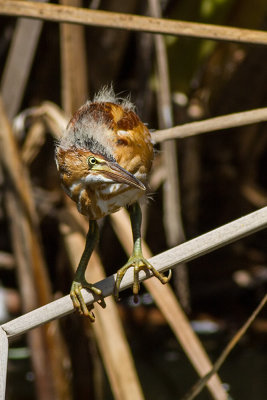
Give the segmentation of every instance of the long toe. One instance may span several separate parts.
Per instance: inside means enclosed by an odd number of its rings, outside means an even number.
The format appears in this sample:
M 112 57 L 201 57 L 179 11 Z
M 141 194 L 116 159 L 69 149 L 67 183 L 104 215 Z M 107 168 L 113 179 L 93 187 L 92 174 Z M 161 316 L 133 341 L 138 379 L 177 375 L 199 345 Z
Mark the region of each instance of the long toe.
M 87 283 L 83 285 L 79 282 L 73 281 L 71 288 L 70 294 L 75 310 L 81 314 L 89 318 L 91 322 L 95 322 L 95 317 L 93 313 L 89 310 L 84 300 L 81 290 L 84 288 L 91 290 L 93 294 L 97 295 L 101 295 L 101 290 L 97 288 L 92 285 Z
M 168 276 L 165 276 L 154 268 L 143 256 L 132 256 L 126 264 L 122 268 L 118 270 L 114 288 L 114 296 L 117 301 L 119 297 L 119 293 L 121 282 L 125 274 L 128 269 L 133 267 L 133 275 L 134 273 L 133 282 L 133 293 L 136 301 L 140 288 L 139 272 L 142 270 L 146 271 L 150 271 L 155 277 L 159 279 L 162 284 L 166 284 L 171 278 L 171 270 L 169 270 Z

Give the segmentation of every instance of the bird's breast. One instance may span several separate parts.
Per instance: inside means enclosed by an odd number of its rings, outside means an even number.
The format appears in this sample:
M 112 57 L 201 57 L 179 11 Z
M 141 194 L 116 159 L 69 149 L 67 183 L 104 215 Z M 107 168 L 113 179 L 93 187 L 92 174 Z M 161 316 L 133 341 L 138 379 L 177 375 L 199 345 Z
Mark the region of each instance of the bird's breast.
M 70 197 L 76 202 L 79 212 L 94 220 L 102 218 L 105 216 L 115 212 L 121 208 L 134 203 L 144 195 L 143 191 L 125 184 L 116 183 L 112 184 L 105 184 L 95 185 L 95 187 L 90 186 L 86 186 L 80 183 L 71 185 L 73 186 L 66 191 Z

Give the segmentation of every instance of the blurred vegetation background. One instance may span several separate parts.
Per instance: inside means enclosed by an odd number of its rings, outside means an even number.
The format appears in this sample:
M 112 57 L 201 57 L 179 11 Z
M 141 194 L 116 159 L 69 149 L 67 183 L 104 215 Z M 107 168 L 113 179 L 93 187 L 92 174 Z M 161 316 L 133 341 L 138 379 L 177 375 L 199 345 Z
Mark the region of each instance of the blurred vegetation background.
M 55 138 L 52 125 L 24 111 L 49 101 L 63 109 L 67 118 L 88 98 L 92 97 L 102 87 L 112 82 L 117 93 L 130 94 L 139 115 L 152 131 L 171 126 L 160 114 L 161 77 L 159 71 L 154 36 L 148 33 L 92 27 L 79 27 L 44 21 L 34 28 L 35 20 L 22 37 L 20 52 L 16 56 L 17 76 L 13 75 L 10 83 L 7 78 L 7 66 L 19 19 L 0 16 L 0 72 L 3 103 L 16 134 L 16 140 L 32 193 L 32 201 L 46 273 L 46 284 L 51 300 L 69 292 L 72 273 L 63 238 L 62 223 L 74 218 L 70 214 L 66 217 L 66 198 L 60 186 L 54 159 Z M 154 255 L 170 247 L 197 236 L 266 205 L 267 193 L 267 141 L 266 122 L 191 137 L 172 142 L 172 155 L 176 162 L 168 167 L 164 160 L 171 148 L 157 145 L 151 181 L 152 197 L 144 207 L 144 238 Z M 212 41 L 166 35 L 164 39 L 167 59 L 171 125 L 178 125 L 221 115 L 267 106 L 267 46 Z M 267 234 L 264 230 L 196 260 L 174 271 L 172 286 L 212 360 L 216 358 L 234 333 L 248 317 L 266 292 L 267 282 Z M 117 305 L 132 352 L 145 399 L 179 399 L 192 386 L 197 377 L 161 312 L 157 308 L 150 294 L 143 287 L 138 306 L 134 306 L 130 290 L 122 294 L 122 301 Z M 70 315 L 59 321 L 61 336 L 58 357 L 64 360 L 63 371 L 47 398 L 100 399 L 119 398 L 109 384 L 91 327 L 76 315 Z M 264 400 L 267 396 L 267 360 L 267 314 L 264 310 L 221 369 L 220 377 L 228 386 L 231 398 L 238 400 Z M 25 272 L 17 270 L 16 242 L 15 233 L 18 228 L 10 220 L 22 218 L 10 199 L 10 178 L 1 166 L 0 183 L 0 269 L 2 308 L 1 322 L 27 312 L 27 291 L 23 294 Z M 164 18 L 262 30 L 266 30 L 267 2 L 263 0 L 166 0 L 161 2 L 161 11 Z M 36 373 L 29 352 L 32 345 L 24 337 L 13 343 L 10 352 L 7 399 L 39 399 L 42 386 L 35 385 Z M 111 274 L 128 259 L 108 217 L 100 222 L 101 229 L 99 253 L 107 275 Z M 153 2 L 136 0 L 124 2 L 113 0 L 61 0 L 61 4 L 140 15 L 153 15 Z M 175 194 L 177 201 L 172 209 L 171 224 L 166 217 L 169 187 L 166 183 L 171 172 L 168 168 L 175 169 Z M 31 153 L 27 154 L 29 136 L 34 131 L 40 141 Z M 16 85 L 23 70 L 24 55 L 29 60 L 22 88 Z M 46 302 L 41 284 L 37 291 L 38 305 Z M 31 37 L 34 43 L 29 58 L 25 49 Z M 210 395 L 205 390 L 198 398 L 207 400 Z M 16 91 L 22 95 L 16 99 Z

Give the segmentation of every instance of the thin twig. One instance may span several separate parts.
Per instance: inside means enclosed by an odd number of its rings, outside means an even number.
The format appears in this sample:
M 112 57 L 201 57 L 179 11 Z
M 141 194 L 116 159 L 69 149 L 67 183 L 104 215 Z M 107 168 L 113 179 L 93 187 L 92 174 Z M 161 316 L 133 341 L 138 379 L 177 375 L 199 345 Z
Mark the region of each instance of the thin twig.
M 158 142 L 176 138 L 184 138 L 192 136 L 199 134 L 237 127 L 261 122 L 267 121 L 267 107 L 248 111 L 240 112 L 212 118 L 201 121 L 194 122 L 176 126 L 168 129 L 160 130 L 153 132 L 153 141 Z
M 231 340 L 221 354 L 214 364 L 213 367 L 209 373 L 195 384 L 188 394 L 185 395 L 182 400 L 193 400 L 196 396 L 204 387 L 208 381 L 214 374 L 218 372 L 219 369 L 222 365 L 229 354 L 235 346 L 240 340 L 254 320 L 258 314 L 262 309 L 267 301 L 267 293 L 257 307 L 245 323 L 239 330 Z
M 152 132 L 153 140 L 157 143 L 171 139 L 182 139 L 200 134 L 222 130 L 259 123 L 267 121 L 267 107 L 252 110 L 229 114 L 200 121 L 187 123 L 182 125 L 178 125 L 168 129 L 159 130 Z M 49 102 L 45 102 L 39 107 L 35 107 L 26 111 L 34 117 L 43 117 L 45 121 L 49 126 L 56 138 L 60 137 L 67 124 L 68 121 L 63 114 L 61 109 L 53 103 Z
M 38 4 L 34 2 L 9 0 L 0 0 L 0 14 L 49 20 L 59 22 L 65 22 L 118 29 L 123 29 L 165 34 L 184 36 L 244 43 L 267 44 L 267 37 L 266 32 L 254 30 L 244 29 L 214 25 L 155 18 L 119 13 L 91 10 L 84 9 L 67 6 L 60 6 L 52 4 Z
M 267 206 L 247 215 L 182 244 L 153 257 L 149 260 L 156 269 L 161 272 L 166 271 L 178 263 L 190 261 L 201 256 L 235 241 L 267 227 Z M 54 319 L 73 312 L 73 304 L 69 295 L 64 297 L 17 318 L 2 325 L 2 327 L 6 332 L 9 338 L 15 337 L 27 331 Z M 102 292 L 104 298 L 112 294 L 116 277 L 116 273 L 103 280 L 94 284 L 103 291 Z M 128 270 L 125 275 L 121 283 L 121 291 L 133 285 L 133 275 L 131 270 Z M 96 301 L 92 294 L 83 289 L 82 293 L 87 304 L 92 304 Z M 145 272 L 141 271 L 139 277 L 141 281 L 150 277 Z

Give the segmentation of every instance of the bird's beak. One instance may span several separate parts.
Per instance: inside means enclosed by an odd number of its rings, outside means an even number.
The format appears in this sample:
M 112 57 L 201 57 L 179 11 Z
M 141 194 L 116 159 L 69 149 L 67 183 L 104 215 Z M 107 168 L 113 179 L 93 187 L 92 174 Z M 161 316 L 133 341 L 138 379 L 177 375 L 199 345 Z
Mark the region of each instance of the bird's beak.
M 146 188 L 144 184 L 132 174 L 119 165 L 118 163 L 114 162 L 105 162 L 107 163 L 97 166 L 97 168 L 102 174 L 103 175 L 116 183 L 123 183 L 137 188 L 144 191 L 146 190 Z

